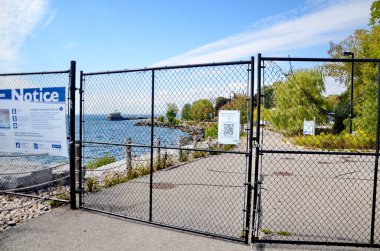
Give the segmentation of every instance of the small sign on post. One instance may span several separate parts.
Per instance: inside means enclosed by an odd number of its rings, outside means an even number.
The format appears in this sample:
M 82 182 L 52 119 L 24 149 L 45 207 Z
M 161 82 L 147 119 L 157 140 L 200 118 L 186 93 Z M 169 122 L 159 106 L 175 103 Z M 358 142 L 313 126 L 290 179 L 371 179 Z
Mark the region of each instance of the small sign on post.
M 314 137 L 315 133 L 315 120 L 308 121 L 305 119 L 304 118 L 303 134 L 306 135 L 313 135 Z
M 240 141 L 240 111 L 236 110 L 221 110 L 220 112 L 219 110 L 218 123 L 218 142 L 222 144 L 233 144 L 238 145 Z

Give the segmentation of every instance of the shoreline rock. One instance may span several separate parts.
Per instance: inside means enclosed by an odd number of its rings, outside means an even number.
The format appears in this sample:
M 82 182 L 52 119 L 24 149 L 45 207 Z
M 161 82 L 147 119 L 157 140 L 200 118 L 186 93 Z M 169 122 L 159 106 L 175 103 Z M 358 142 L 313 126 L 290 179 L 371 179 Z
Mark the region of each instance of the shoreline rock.
M 154 124 L 153 124 L 155 127 L 168 128 L 181 130 L 187 133 L 193 137 L 197 137 L 198 140 L 203 140 L 205 137 L 205 129 L 198 127 L 180 124 L 178 125 L 169 125 L 163 122 L 154 121 Z M 151 119 L 145 119 L 147 120 L 142 120 L 134 124 L 136 126 L 152 126 Z

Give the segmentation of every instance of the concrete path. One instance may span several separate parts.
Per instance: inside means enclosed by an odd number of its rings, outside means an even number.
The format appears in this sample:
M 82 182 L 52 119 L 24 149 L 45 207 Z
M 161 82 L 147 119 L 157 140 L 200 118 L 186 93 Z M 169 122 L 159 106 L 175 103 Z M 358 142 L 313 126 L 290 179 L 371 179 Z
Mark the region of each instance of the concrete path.
M 196 251 L 209 250 L 228 251 L 232 250 L 241 251 L 248 251 L 251 247 L 242 244 L 223 241 L 190 234 L 132 222 L 99 214 L 93 213 L 83 210 L 71 210 L 67 207 L 55 209 L 51 212 L 17 226 L 0 234 L 0 250 L 5 251 L 22 251 L 26 250 L 30 251 L 53 250 L 61 251 L 68 250 L 82 251 L 89 250 L 93 251 L 100 250 L 134 250 L 148 251 L 169 250 L 192 250 Z
M 197 251 L 241 251 L 258 250 L 262 251 L 293 250 L 320 250 L 341 251 L 345 250 L 360 251 L 375 250 L 375 249 L 343 247 L 310 246 L 284 245 L 255 245 L 253 246 L 240 244 L 167 229 L 143 224 L 90 212 L 85 210 L 71 210 L 66 206 L 54 210 L 37 218 L 33 219 L 4 232 L 0 233 L 0 251 L 34 251 L 55 250 L 64 251 L 66 250 L 85 251 L 89 250 L 94 251 L 100 250 L 105 251 L 112 250 L 129 251 L 127 250 L 156 251 L 176 251 L 180 250 Z

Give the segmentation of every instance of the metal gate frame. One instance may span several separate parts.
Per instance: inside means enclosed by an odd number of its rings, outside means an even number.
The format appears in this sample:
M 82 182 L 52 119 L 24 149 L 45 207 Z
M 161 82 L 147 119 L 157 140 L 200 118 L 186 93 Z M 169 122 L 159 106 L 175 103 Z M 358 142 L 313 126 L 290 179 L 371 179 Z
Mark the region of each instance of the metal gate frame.
M 79 132 L 79 140 L 78 142 L 80 150 L 78 154 L 79 164 L 79 207 L 90 210 L 122 217 L 124 218 L 170 228 L 199 234 L 209 236 L 240 242 L 249 243 L 250 231 L 251 206 L 252 188 L 251 182 L 253 155 L 253 122 L 254 100 L 254 57 L 249 61 L 243 61 L 203 64 L 186 65 L 137 69 L 132 70 L 112 71 L 98 72 L 88 73 L 80 72 L 80 79 L 79 96 L 80 104 L 79 115 L 80 119 Z M 249 134 L 247 135 L 248 145 L 247 151 L 242 151 L 238 152 L 232 151 L 210 150 L 208 152 L 245 155 L 248 160 L 246 179 L 244 184 L 245 188 L 245 207 L 243 211 L 244 215 L 242 224 L 244 225 L 244 237 L 241 239 L 235 237 L 222 235 L 210 232 L 197 230 L 176 226 L 154 222 L 152 219 L 152 197 L 153 175 L 153 151 L 156 149 L 167 149 L 201 151 L 206 151 L 201 149 L 187 149 L 174 147 L 154 146 L 154 123 L 150 126 L 151 132 L 150 145 L 128 144 L 113 144 L 119 146 L 142 147 L 150 147 L 150 173 L 149 212 L 149 220 L 138 219 L 93 208 L 86 207 L 83 202 L 84 194 L 84 186 L 83 182 L 84 178 L 83 155 L 84 144 L 93 142 L 87 142 L 83 140 L 84 104 L 84 98 L 83 94 L 85 93 L 84 87 L 85 77 L 91 75 L 98 75 L 135 72 L 146 72 L 150 71 L 152 75 L 151 84 L 151 114 L 150 115 L 153 122 L 154 117 L 155 79 L 155 72 L 161 70 L 184 69 L 219 66 L 228 66 L 230 65 L 247 65 L 249 83 L 248 83 L 250 99 L 249 114 Z
M 67 113 L 69 133 L 67 138 L 69 141 L 68 147 L 69 157 L 68 161 L 69 167 L 69 176 L 65 177 L 70 179 L 70 199 L 66 200 L 55 198 L 49 198 L 52 200 L 63 202 L 69 202 L 72 209 L 76 209 L 76 194 L 75 165 L 75 102 L 76 82 L 76 61 L 70 61 L 70 66 L 69 70 L 53 71 L 26 72 L 12 73 L 1 73 L 0 77 L 9 78 L 22 78 L 30 76 L 50 76 L 58 75 L 67 74 L 68 78 L 68 82 L 65 87 L 67 91 L 66 104 L 68 109 Z M 59 180 L 63 180 L 62 178 L 52 181 L 39 184 L 24 188 L 19 188 L 2 191 L 5 194 L 7 194 L 35 198 L 45 199 L 47 198 L 37 195 L 32 195 L 28 193 L 24 193 L 23 191 L 28 189 L 37 188 L 47 184 L 50 184 Z M 30 173 L 28 170 L 24 173 Z M 15 174 L 23 174 L 19 172 Z M 32 155 L 25 155 L 26 156 L 34 156 Z M 19 155 L 22 157 L 23 155 Z
M 257 114 L 255 146 L 255 164 L 253 194 L 253 214 L 251 238 L 251 243 L 266 243 L 289 244 L 320 245 L 345 246 L 368 247 L 380 247 L 379 240 L 376 243 L 374 239 L 375 233 L 376 208 L 379 158 L 379 153 L 380 117 L 380 59 L 354 59 L 353 57 L 349 59 L 337 58 L 303 58 L 281 57 L 263 57 L 258 53 L 257 74 L 257 94 L 259 98 L 257 100 Z M 376 136 L 376 146 L 375 153 L 344 153 L 348 155 L 360 155 L 375 156 L 374 170 L 374 180 L 372 197 L 371 224 L 370 235 L 370 243 L 338 242 L 304 241 L 300 240 L 295 241 L 283 240 L 259 239 L 258 232 L 259 231 L 258 226 L 260 220 L 261 204 L 261 188 L 262 182 L 260 176 L 260 164 L 262 166 L 261 156 L 267 154 L 278 154 L 282 153 L 291 154 L 316 154 L 312 151 L 293 151 L 265 150 L 260 144 L 262 136 L 260 132 L 261 127 L 260 122 L 260 113 L 262 105 L 261 100 L 262 97 L 261 92 L 262 92 L 261 87 L 264 81 L 263 77 L 265 65 L 263 64 L 267 61 L 290 62 L 349 62 L 353 64 L 356 63 L 372 63 L 377 64 L 378 68 L 377 109 Z M 339 155 L 339 152 L 334 152 L 324 151 L 317 154 L 328 155 Z M 266 169 L 263 165 L 261 168 Z

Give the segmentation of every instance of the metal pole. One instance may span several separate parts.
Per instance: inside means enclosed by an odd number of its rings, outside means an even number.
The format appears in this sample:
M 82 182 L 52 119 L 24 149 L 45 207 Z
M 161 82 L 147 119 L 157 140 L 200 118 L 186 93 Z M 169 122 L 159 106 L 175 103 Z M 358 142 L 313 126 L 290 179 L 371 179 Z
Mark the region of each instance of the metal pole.
M 375 159 L 374 180 L 373 194 L 372 207 L 371 228 L 370 245 L 374 245 L 375 226 L 376 214 L 376 203 L 377 187 L 378 175 L 379 155 L 379 147 L 380 141 L 379 143 L 380 127 L 380 63 L 378 63 L 378 80 L 377 101 L 377 115 L 376 136 L 376 154 Z
M 354 88 L 353 84 L 354 80 L 354 63 L 352 60 L 351 64 L 351 68 L 350 85 L 350 112 L 349 129 L 349 133 L 352 134 L 352 128 L 353 110 L 353 96 Z M 351 58 L 353 61 L 354 57 L 354 53 L 351 53 Z
M 80 176 L 79 183 L 79 187 L 80 191 L 79 196 L 79 206 L 80 208 L 83 204 L 83 188 L 84 174 L 82 168 L 82 143 L 83 137 L 82 139 L 83 127 L 83 84 L 84 80 L 83 71 L 80 71 L 80 80 L 79 99 L 80 102 L 79 107 L 79 156 L 79 178 Z
M 261 55 L 259 52 L 258 56 L 257 73 L 257 111 L 256 132 L 256 142 L 255 161 L 254 182 L 254 188 L 253 209 L 252 231 L 252 242 L 255 242 L 255 235 L 256 227 L 255 225 L 257 224 L 256 219 L 256 215 L 258 212 L 258 200 L 257 202 L 258 196 L 258 178 L 259 166 L 260 144 L 259 146 L 260 138 L 260 120 L 261 98 L 261 66 L 262 62 Z
M 252 163 L 253 155 L 252 157 L 253 151 L 252 153 L 253 141 L 253 121 L 254 99 L 254 57 L 251 57 L 251 72 L 250 101 L 250 109 L 249 132 L 249 140 L 248 145 L 249 143 L 248 156 L 248 166 L 247 181 L 247 185 L 246 189 L 247 189 L 246 206 L 245 213 L 246 213 L 245 220 L 246 218 L 245 227 L 245 244 L 248 244 L 249 236 L 250 216 L 251 212 L 252 186 L 251 182 L 252 170 Z
M 151 136 L 150 145 L 151 149 L 150 158 L 150 177 L 149 204 L 149 222 L 152 222 L 152 210 L 153 192 L 153 175 L 154 167 L 153 169 L 154 153 L 154 92 L 155 82 L 154 84 L 155 76 L 155 72 L 156 71 L 152 70 L 152 84 L 151 103 Z
M 71 61 L 70 74 L 70 101 L 69 105 L 70 127 L 70 137 L 69 148 L 70 170 L 70 201 L 71 209 L 76 209 L 76 195 L 75 162 L 75 108 L 76 76 L 76 63 L 75 61 Z

